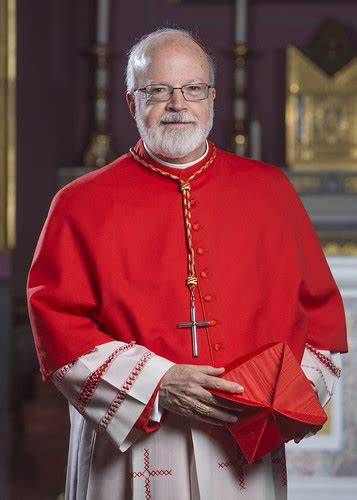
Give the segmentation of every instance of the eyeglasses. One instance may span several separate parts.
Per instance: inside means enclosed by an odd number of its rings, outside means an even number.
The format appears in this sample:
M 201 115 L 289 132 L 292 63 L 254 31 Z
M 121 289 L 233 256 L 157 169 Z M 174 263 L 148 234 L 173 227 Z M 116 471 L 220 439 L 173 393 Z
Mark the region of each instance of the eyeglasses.
M 191 84 L 187 84 L 180 87 L 174 87 L 170 85 L 158 84 L 151 85 L 147 85 L 146 87 L 134 89 L 134 91 L 140 91 L 144 93 L 147 101 L 154 102 L 162 102 L 169 101 L 175 89 L 181 90 L 183 96 L 186 101 L 198 101 L 203 100 L 208 98 L 209 93 L 210 85 L 203 83 L 193 83 Z

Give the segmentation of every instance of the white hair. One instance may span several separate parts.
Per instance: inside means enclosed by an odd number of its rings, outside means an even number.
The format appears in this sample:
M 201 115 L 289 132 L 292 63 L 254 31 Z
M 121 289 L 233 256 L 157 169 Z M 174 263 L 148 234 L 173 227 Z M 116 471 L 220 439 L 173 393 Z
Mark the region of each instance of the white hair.
M 198 45 L 202 50 L 206 56 L 209 67 L 209 71 L 210 85 L 214 86 L 215 80 L 215 66 L 214 59 L 200 41 L 193 36 L 189 31 L 183 29 L 173 28 L 161 28 L 142 37 L 130 50 L 128 54 L 128 61 L 126 71 L 126 84 L 128 92 L 132 92 L 136 86 L 136 76 L 137 70 L 145 65 L 145 55 L 152 45 L 163 39 L 171 38 L 186 37 Z

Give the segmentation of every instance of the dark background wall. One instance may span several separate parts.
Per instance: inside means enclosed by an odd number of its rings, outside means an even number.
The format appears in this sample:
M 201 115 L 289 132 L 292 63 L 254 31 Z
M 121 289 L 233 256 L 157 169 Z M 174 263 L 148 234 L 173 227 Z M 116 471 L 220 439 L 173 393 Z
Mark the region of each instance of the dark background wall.
M 67 0 L 36 0 L 29 2 L 23 0 L 18 2 L 18 34 L 17 38 L 18 50 L 17 110 L 18 114 L 17 129 L 18 148 L 17 153 L 17 247 L 14 257 L 13 267 L 16 292 L 20 294 L 24 285 L 24 278 L 31 258 L 31 254 L 50 200 L 57 188 L 56 171 L 59 166 L 78 164 L 81 159 L 81 152 L 91 125 L 90 114 L 90 97 L 92 76 L 89 56 L 85 51 L 89 49 L 93 41 L 95 2 L 85 1 L 74 2 Z
M 95 0 L 18 0 L 18 165 L 17 248 L 13 257 L 14 288 L 17 296 L 22 296 L 27 272 L 36 242 L 51 199 L 57 189 L 57 169 L 62 166 L 79 166 L 93 124 L 92 102 L 93 96 L 93 59 L 89 52 L 95 41 L 95 26 L 96 4 Z M 137 134 L 125 104 L 124 74 L 127 51 L 138 37 L 158 27 L 177 25 L 194 31 L 210 48 L 218 63 L 216 117 L 212 138 L 220 147 L 230 148 L 233 125 L 233 88 L 234 2 L 170 2 L 166 0 L 126 2 L 112 0 L 110 36 L 115 55 L 112 60 L 110 83 L 110 127 L 116 152 L 121 155 L 136 140 Z M 284 167 L 284 120 L 285 50 L 288 44 L 301 46 L 307 43 L 324 20 L 333 17 L 348 26 L 353 37 L 357 27 L 357 2 L 286 2 L 252 1 L 249 8 L 248 44 L 253 51 L 249 61 L 248 99 L 251 113 L 261 120 L 263 133 L 262 155 L 264 160 Z
M 60 167 L 80 166 L 93 124 L 94 67 L 90 50 L 95 42 L 96 16 L 96 0 L 18 0 L 17 129 L 17 247 L 13 253 L 0 252 L 0 345 L 3 358 L 1 369 L 0 440 L 7 451 L 0 456 L 0 479 L 12 469 L 10 482 L 15 492 L 14 498 L 24 498 L 30 491 L 38 500 L 63 490 L 67 441 L 67 407 L 53 387 L 40 381 L 26 312 L 24 291 L 27 273 L 39 233 L 45 219 L 51 199 L 57 190 L 57 172 Z M 110 126 L 114 147 L 118 155 L 126 151 L 136 140 L 137 134 L 125 103 L 124 75 L 127 51 L 140 36 L 162 26 L 181 26 L 198 34 L 211 50 L 218 62 L 216 116 L 212 139 L 221 147 L 230 149 L 233 127 L 233 89 L 234 0 L 130 1 L 112 0 L 111 29 L 111 45 L 115 54 L 112 60 L 110 82 Z M 357 44 L 357 0 L 290 1 L 249 0 L 248 44 L 252 52 L 248 65 L 248 86 L 247 95 L 250 113 L 262 122 L 262 156 L 265 161 L 285 167 L 284 149 L 285 51 L 288 44 L 303 46 L 310 40 L 322 22 L 329 18 L 335 18 L 347 27 Z M 13 434 L 8 433 L 10 400 L 13 408 L 12 422 Z M 43 457 L 46 457 L 46 474 L 43 476 Z M 0 480 L 0 497 L 4 483 Z

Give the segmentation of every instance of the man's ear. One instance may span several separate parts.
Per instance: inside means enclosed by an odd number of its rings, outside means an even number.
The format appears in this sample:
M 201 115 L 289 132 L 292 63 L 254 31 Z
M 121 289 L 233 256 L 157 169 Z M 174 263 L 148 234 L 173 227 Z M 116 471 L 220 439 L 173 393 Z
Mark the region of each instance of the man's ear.
M 217 89 L 213 88 L 211 90 L 212 99 L 214 100 L 216 96 L 216 90 Z
M 136 108 L 135 103 L 134 94 L 129 92 L 127 92 L 126 95 L 126 99 L 129 109 L 130 113 L 133 117 L 135 119 Z

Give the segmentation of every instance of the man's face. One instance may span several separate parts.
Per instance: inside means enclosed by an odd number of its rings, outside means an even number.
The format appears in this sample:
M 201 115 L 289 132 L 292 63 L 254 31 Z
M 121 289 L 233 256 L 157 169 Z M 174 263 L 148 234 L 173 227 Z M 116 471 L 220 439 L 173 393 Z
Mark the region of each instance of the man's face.
M 208 98 L 200 101 L 186 101 L 180 89 L 175 89 L 169 100 L 165 102 L 152 102 L 146 98 L 145 93 L 138 91 L 133 94 L 128 94 L 127 99 L 131 112 L 135 118 L 141 137 L 153 152 L 165 158 L 172 159 L 187 158 L 192 153 L 201 149 L 212 127 L 213 115 L 213 103 L 215 96 L 215 90 L 210 88 Z M 193 83 L 203 83 L 210 84 L 208 61 L 201 48 L 193 42 L 183 37 L 175 39 L 167 40 L 156 45 L 148 52 L 142 62 L 142 66 L 137 73 L 136 88 L 142 88 L 154 84 L 164 84 L 178 87 Z

